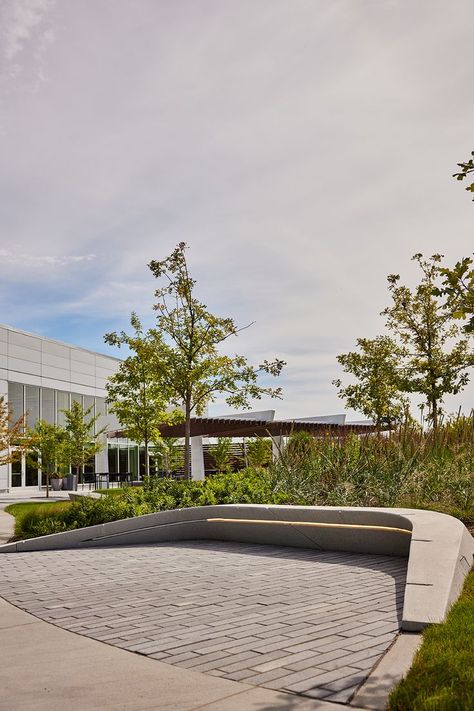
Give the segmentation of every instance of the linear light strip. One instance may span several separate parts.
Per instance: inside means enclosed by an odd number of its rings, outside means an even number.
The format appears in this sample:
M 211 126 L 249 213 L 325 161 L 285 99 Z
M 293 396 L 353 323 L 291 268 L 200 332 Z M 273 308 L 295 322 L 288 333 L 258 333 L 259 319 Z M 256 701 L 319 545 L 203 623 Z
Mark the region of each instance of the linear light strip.
M 378 531 L 388 531 L 411 535 L 412 531 L 400 528 L 384 526 L 359 524 L 346 524 L 332 523 L 310 522 L 295 521 L 273 520 L 247 519 L 221 518 L 207 518 L 206 522 L 240 523 L 274 525 L 295 525 L 304 527 L 335 528 Z

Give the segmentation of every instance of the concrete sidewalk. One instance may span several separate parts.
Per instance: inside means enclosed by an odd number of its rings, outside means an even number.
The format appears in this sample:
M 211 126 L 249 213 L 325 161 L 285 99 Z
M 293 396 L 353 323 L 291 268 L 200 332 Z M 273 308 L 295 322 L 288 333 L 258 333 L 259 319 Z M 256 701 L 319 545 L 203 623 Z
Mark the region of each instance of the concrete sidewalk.
M 14 517 L 4 511 L 5 506 L 9 504 L 4 504 L 0 503 L 0 545 L 8 542 L 13 535 L 14 531 L 14 524 L 15 522 Z
M 0 633 L 2 641 L 0 649 L 0 711 L 64 711 L 65 706 L 70 711 L 236 711 L 335 711 L 349 708 L 343 705 L 314 700 L 230 681 L 169 665 L 71 633 L 39 620 L 0 599 Z

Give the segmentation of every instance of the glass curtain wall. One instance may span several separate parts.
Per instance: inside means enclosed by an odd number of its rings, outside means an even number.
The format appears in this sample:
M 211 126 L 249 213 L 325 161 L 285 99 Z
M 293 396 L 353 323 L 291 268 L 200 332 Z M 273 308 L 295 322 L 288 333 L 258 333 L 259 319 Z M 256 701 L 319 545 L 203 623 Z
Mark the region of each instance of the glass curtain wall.
M 127 473 L 131 474 L 134 479 L 138 479 L 139 469 L 139 460 L 140 462 L 140 477 L 145 476 L 145 466 L 144 468 L 145 455 L 144 448 L 137 445 L 125 439 L 120 438 L 108 444 L 108 457 L 109 473 L 113 474 L 118 473 L 122 474 Z
M 24 384 L 8 382 L 8 400 L 14 421 L 26 413 L 26 423 L 28 428 L 33 428 L 39 419 L 43 419 L 51 424 L 55 424 L 64 427 L 66 423 L 63 410 L 69 410 L 73 401 L 79 402 L 85 409 L 92 407 L 90 415 L 100 414 L 105 416 L 106 412 L 105 398 L 95 398 L 95 397 Z M 24 457 L 10 465 L 11 487 L 34 486 L 39 486 L 40 469 L 38 461 L 30 456 Z M 119 455 L 123 471 L 130 472 L 128 447 Z M 95 457 L 85 467 L 85 473 L 95 473 Z M 96 431 L 104 425 L 100 420 L 96 425 Z M 118 471 L 117 466 L 113 466 L 109 471 Z M 42 485 L 46 484 L 44 473 L 42 477 Z

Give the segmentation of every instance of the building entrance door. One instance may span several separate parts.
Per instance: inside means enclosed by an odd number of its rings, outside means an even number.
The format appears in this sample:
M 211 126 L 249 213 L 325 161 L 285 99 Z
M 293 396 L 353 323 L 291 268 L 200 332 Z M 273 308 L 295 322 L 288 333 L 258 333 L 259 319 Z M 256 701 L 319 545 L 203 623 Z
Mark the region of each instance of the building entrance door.
M 38 487 L 39 479 L 39 474 L 38 461 L 34 454 L 27 457 L 24 454 L 21 459 L 13 462 L 11 465 L 11 488 L 28 487 Z

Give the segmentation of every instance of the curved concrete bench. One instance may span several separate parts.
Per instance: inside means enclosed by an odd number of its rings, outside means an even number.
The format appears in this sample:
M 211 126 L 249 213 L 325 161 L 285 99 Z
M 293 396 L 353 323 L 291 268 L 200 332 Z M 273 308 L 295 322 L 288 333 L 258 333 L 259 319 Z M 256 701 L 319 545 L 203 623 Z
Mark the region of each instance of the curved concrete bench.
M 429 624 L 443 621 L 451 605 L 458 597 L 465 577 L 471 568 L 474 552 L 474 540 L 463 524 L 453 517 L 430 511 L 410 509 L 244 505 L 229 504 L 167 511 L 13 543 L 0 547 L 1 553 L 101 546 L 129 545 L 180 540 L 208 539 L 332 550 L 409 557 L 402 624 L 404 630 L 417 631 Z

